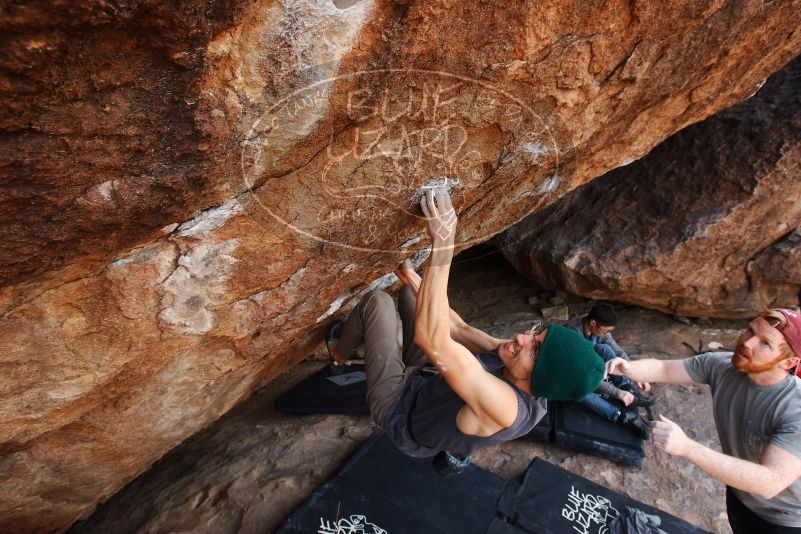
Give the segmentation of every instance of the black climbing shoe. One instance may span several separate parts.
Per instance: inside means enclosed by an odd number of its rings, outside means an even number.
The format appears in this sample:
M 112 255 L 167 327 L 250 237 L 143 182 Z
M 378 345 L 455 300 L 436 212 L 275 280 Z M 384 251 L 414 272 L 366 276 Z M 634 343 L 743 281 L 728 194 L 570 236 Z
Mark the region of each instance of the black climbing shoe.
M 433 459 L 432 464 L 436 472 L 443 477 L 448 477 L 459 474 L 467 468 L 471 462 L 470 457 L 465 457 L 452 454 L 446 451 L 440 451 Z
M 337 374 L 342 372 L 345 368 L 338 361 L 338 341 L 341 335 L 344 324 L 344 321 L 338 319 L 329 324 L 324 333 L 324 338 L 329 357 L 329 365 L 332 371 Z
M 641 439 L 646 440 L 650 438 L 650 429 L 647 421 L 646 421 L 638 414 L 634 412 L 623 411 L 618 418 L 617 422 L 630 430 L 639 436 Z

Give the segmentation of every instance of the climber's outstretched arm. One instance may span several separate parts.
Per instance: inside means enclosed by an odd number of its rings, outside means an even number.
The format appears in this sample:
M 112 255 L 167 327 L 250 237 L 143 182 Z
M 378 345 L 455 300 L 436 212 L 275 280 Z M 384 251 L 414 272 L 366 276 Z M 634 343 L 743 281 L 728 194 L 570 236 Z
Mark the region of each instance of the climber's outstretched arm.
M 447 192 L 443 190 L 429 191 L 422 201 L 421 206 L 428 221 L 428 230 L 432 240 L 432 252 L 420 286 L 417 301 L 415 328 L 415 342 L 439 370 L 448 384 L 466 403 L 469 413 L 460 414 L 460 418 L 469 418 L 476 433 L 489 433 L 511 426 L 517 417 L 518 403 L 515 391 L 504 381 L 485 371 L 479 362 L 466 347 L 452 338 L 450 330 L 451 320 L 447 291 L 450 265 L 453 255 L 456 226 L 456 215 Z

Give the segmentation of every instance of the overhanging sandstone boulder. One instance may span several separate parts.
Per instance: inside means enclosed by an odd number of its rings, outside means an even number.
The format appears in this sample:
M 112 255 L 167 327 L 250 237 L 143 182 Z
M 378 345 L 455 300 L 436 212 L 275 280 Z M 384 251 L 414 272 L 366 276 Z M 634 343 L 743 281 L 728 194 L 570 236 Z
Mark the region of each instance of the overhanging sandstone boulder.
M 801 230 L 796 230 L 756 255 L 753 260 L 748 262 L 746 267 L 752 292 L 758 294 L 763 305 L 768 306 L 773 306 L 777 305 L 790 306 L 801 303 Z
M 801 226 L 801 90 L 801 57 L 774 75 L 754 97 L 674 135 L 640 161 L 615 170 L 578 189 L 495 238 L 507 258 L 533 282 L 549 289 L 565 289 L 592 298 L 617 300 L 691 316 L 748 317 L 770 306 L 796 306 L 801 283 L 799 234 L 793 230 Z
M 407 255 L 421 252 L 423 227 L 412 206 L 420 187 L 441 176 L 452 184 L 461 214 L 460 243 L 480 242 L 601 173 L 643 155 L 672 132 L 752 95 L 763 80 L 801 50 L 801 3 L 616 2 L 595 6 L 580 2 L 419 3 L 351 2 L 194 1 L 172 4 L 148 0 L 124 5 L 79 1 L 55 7 L 48 3 L 15 3 L 3 8 L 1 137 L 3 178 L 2 291 L 0 410 L 0 531 L 61 531 L 183 439 L 221 415 L 261 383 L 304 358 L 326 320 Z

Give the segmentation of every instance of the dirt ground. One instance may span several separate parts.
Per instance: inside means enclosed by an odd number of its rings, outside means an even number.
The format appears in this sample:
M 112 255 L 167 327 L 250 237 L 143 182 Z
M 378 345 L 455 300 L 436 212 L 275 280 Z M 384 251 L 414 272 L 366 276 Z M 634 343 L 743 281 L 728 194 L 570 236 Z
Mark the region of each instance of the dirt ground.
M 71 531 L 85 533 L 131 532 L 148 533 L 261 533 L 273 531 L 316 487 L 334 475 L 347 458 L 374 430 L 368 416 L 321 415 L 296 417 L 279 414 L 273 410 L 273 399 L 325 364 L 318 353 L 254 394 L 250 399 L 163 457 L 148 470 L 99 507 L 92 516 L 74 525 Z M 641 468 L 633 468 L 548 445 L 519 441 L 483 449 L 474 458 L 474 463 L 511 480 L 522 473 L 533 458 L 539 457 L 643 502 L 676 515 L 713 532 L 728 533 L 724 501 L 725 487 L 686 461 L 669 456 L 648 443 Z M 588 311 L 593 302 L 573 296 L 539 293 L 518 276 L 497 251 L 483 247 L 456 258 L 452 271 L 450 297 L 452 306 L 470 323 L 500 337 L 524 330 L 539 314 L 539 306 L 550 306 L 549 298 L 563 298 L 572 314 Z M 681 358 L 692 354 L 684 342 L 694 347 L 715 341 L 731 348 L 744 322 L 677 318 L 647 309 L 618 305 L 619 324 L 614 337 L 633 357 Z M 711 400 L 707 386 L 654 386 L 654 392 L 659 400 L 655 410 L 678 423 L 691 437 L 719 450 L 711 409 Z M 542 304 L 529 304 L 531 296 L 536 296 Z

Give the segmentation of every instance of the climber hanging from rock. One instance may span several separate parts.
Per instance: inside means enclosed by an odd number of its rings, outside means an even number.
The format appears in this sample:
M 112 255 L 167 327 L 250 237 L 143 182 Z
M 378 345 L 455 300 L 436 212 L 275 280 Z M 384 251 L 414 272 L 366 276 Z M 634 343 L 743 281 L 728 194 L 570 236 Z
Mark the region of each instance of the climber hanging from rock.
M 381 290 L 365 294 L 343 325 L 333 355 L 341 363 L 353 357 L 360 346 L 364 348 L 367 379 L 367 400 L 373 420 L 390 435 L 397 446 L 408 455 L 419 457 L 437 456 L 437 460 L 457 469 L 466 466 L 470 455 L 481 447 L 517 438 L 528 433 L 547 412 L 546 399 L 571 400 L 584 398 L 597 387 L 604 374 L 604 365 L 591 344 L 575 332 L 563 327 L 535 322 L 531 328 L 508 339 L 499 339 L 467 324 L 449 307 L 447 293 L 450 266 L 454 251 L 457 217 L 446 188 L 427 190 L 420 201 L 432 243 L 432 252 L 422 279 L 407 260 L 395 272 L 404 284 L 399 295 L 399 309 L 402 323 L 403 347 L 397 344 L 397 317 L 393 299 Z M 328 328 L 328 341 L 332 346 L 337 328 Z

